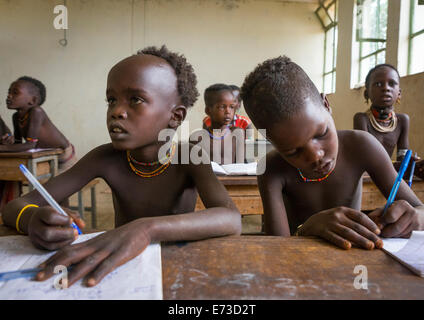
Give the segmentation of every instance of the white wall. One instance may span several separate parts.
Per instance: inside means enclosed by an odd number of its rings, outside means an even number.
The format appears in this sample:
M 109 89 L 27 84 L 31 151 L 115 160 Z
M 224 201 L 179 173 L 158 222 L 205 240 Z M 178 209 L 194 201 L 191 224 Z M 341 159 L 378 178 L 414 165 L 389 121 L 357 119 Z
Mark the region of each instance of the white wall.
M 41 80 L 47 87 L 47 99 L 44 108 L 53 121 L 76 147 L 79 157 L 94 147 L 109 141 L 105 123 L 106 106 L 105 99 L 106 76 L 110 68 L 118 61 L 146 46 L 166 44 L 170 49 L 184 54 L 193 66 L 198 77 L 198 89 L 201 95 L 195 106 L 187 115 L 191 130 L 200 127 L 204 109 L 202 96 L 205 88 L 216 81 L 241 85 L 244 78 L 256 65 L 266 59 L 285 54 L 301 65 L 320 89 L 323 55 L 323 32 L 314 14 L 317 3 L 253 0 L 67 0 L 69 29 L 67 33 L 68 45 L 63 48 L 58 42 L 63 36 L 63 30 L 54 30 L 53 25 L 53 7 L 64 2 L 59 0 L 0 0 L 0 107 L 0 114 L 10 127 L 12 112 L 6 109 L 4 100 L 10 83 L 21 75 L 33 76 Z

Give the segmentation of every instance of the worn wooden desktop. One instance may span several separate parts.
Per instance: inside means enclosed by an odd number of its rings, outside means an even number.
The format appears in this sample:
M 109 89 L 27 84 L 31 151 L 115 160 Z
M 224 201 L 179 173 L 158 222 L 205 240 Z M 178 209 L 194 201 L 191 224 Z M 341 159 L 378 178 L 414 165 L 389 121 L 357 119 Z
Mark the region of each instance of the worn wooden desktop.
M 218 176 L 218 178 L 224 185 L 242 215 L 263 215 L 263 208 L 261 199 L 257 184 L 256 176 Z M 369 176 L 364 176 L 363 180 L 362 201 L 361 210 L 372 210 L 385 205 L 386 201 L 384 197 L 372 181 Z M 415 177 L 412 184 L 412 189 L 422 202 L 424 202 L 424 180 Z M 196 205 L 196 210 L 200 210 L 204 208 L 203 204 L 198 197 Z
M 161 243 L 163 298 L 167 300 L 205 299 L 241 300 L 250 299 L 422 299 L 424 291 L 424 280 L 387 255 L 381 250 L 368 251 L 354 248 L 348 251 L 340 249 L 326 242 L 316 238 L 294 237 L 287 238 L 264 236 L 234 236 L 191 242 Z M 367 267 L 367 289 L 355 289 L 354 280 L 360 274 L 354 268 L 359 265 Z M 17 234 L 14 230 L 0 225 L 0 236 Z
M 56 175 L 58 168 L 58 155 L 62 153 L 63 149 L 40 149 L 39 151 L 31 152 L 26 151 L 24 152 L 4 152 L 0 153 L 0 180 L 15 181 L 26 181 L 25 177 L 19 169 L 19 164 L 24 164 L 33 175 L 39 180 L 43 182 Z M 29 190 L 32 190 L 32 186 L 29 184 Z

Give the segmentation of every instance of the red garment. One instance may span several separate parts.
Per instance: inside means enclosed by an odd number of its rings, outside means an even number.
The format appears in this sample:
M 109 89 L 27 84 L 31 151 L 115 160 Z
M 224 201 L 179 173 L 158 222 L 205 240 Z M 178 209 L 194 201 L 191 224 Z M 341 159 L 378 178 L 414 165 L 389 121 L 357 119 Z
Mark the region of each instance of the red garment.
M 234 117 L 233 121 L 232 121 L 230 126 L 233 127 L 244 129 L 245 129 L 251 124 L 251 120 L 247 117 L 240 115 L 236 114 Z M 203 120 L 204 124 L 209 128 L 211 125 L 211 120 L 209 116 L 206 116 Z

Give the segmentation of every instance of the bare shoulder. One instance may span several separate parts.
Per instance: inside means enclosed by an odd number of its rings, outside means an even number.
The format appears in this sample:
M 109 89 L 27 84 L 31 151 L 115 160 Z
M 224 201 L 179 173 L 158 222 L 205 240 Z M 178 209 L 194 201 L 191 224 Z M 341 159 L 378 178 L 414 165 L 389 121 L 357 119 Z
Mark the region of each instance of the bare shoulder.
M 396 113 L 396 115 L 400 124 L 404 125 L 408 125 L 410 120 L 409 116 L 407 114 L 403 113 Z
M 104 163 L 104 162 L 110 160 L 108 159 L 113 159 L 119 154 L 123 152 L 118 150 L 114 149 L 111 143 L 107 143 L 109 144 L 104 144 L 96 147 L 87 153 L 82 159 L 87 158 L 89 161 L 97 164 Z
M 387 156 L 387 153 L 381 143 L 371 134 L 365 131 L 357 130 L 338 130 L 339 144 L 339 153 L 341 152 L 347 157 L 353 160 L 358 161 L 360 160 L 366 162 L 371 156 L 382 155 Z
M 31 116 L 44 117 L 46 117 L 46 113 L 40 106 L 36 106 L 36 107 L 31 108 L 30 112 Z
M 362 112 L 358 112 L 354 115 L 354 119 L 362 120 L 363 119 L 367 119 L 368 117 L 366 113 Z
M 339 144 L 343 146 L 347 146 L 353 150 L 360 150 L 367 145 L 375 142 L 379 143 L 377 139 L 371 134 L 365 131 L 361 130 L 337 130 L 339 140 Z

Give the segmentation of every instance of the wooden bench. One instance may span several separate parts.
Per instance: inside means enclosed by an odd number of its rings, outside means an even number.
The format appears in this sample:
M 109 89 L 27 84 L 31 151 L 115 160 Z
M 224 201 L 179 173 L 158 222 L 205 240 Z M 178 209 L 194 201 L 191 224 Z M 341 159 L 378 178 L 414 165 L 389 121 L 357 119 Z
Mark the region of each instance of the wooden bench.
M 77 210 L 82 218 L 84 217 L 84 211 L 89 211 L 91 214 L 91 226 L 93 229 L 97 228 L 97 224 L 96 213 L 97 213 L 95 188 L 99 181 L 98 179 L 94 179 L 87 184 L 77 193 L 78 201 L 78 205 L 76 206 L 69 206 L 69 208 L 73 210 Z M 83 203 L 83 192 L 87 190 L 90 190 L 90 196 L 91 200 L 90 202 L 91 206 L 84 206 Z

